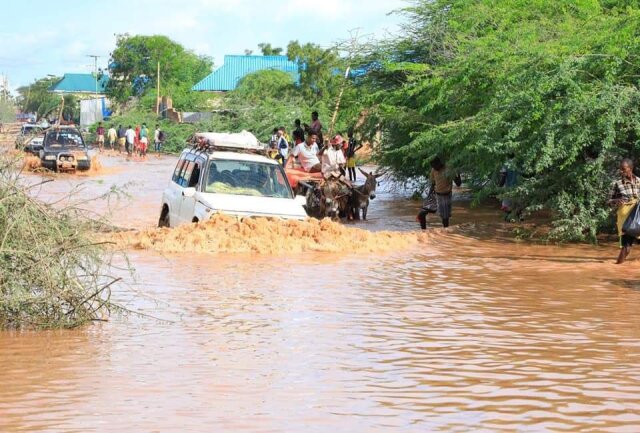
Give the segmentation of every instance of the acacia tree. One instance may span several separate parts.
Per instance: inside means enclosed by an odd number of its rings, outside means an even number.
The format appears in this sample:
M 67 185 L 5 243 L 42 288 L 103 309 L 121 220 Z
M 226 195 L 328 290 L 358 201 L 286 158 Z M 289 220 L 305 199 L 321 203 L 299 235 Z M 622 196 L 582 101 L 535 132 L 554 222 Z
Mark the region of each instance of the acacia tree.
M 22 111 L 35 113 L 40 117 L 46 115 L 55 107 L 59 105 L 60 101 L 60 96 L 49 92 L 50 87 L 61 79 L 58 77 L 44 77 L 29 85 L 19 87 L 17 90 L 19 96 L 17 100 L 18 106 Z
M 297 41 L 291 41 L 287 46 L 287 57 L 292 61 L 298 63 L 300 74 L 300 88 L 304 95 L 314 103 L 329 100 L 338 92 L 340 81 L 340 71 L 344 66 L 337 50 L 333 48 L 323 48 L 316 44 L 311 43 L 301 44 Z
M 157 82 L 157 64 L 160 63 L 161 89 L 163 93 L 171 95 L 175 93 L 187 98 L 191 95 L 189 91 L 192 86 L 212 71 L 213 63 L 210 57 L 197 55 L 165 36 L 158 35 L 150 36 L 122 34 L 117 36 L 116 47 L 112 53 L 109 63 L 109 73 L 111 77 L 107 86 L 107 95 L 122 103 L 129 97 L 135 95 L 142 95 L 155 89 Z M 188 100 L 183 101 L 174 99 L 174 106 L 182 109 L 181 105 L 188 105 Z
M 604 201 L 616 162 L 622 156 L 638 157 L 640 149 L 640 93 L 638 89 L 640 39 L 635 37 L 640 31 L 640 10 L 635 2 L 602 4 L 596 1 L 579 2 L 563 0 L 553 2 L 513 0 L 498 2 L 487 0 L 420 0 L 406 10 L 408 19 L 400 38 L 377 47 L 377 61 L 366 78 L 372 117 L 383 127 L 384 137 L 380 161 L 405 179 L 427 174 L 430 159 L 437 155 L 447 157 L 451 166 L 466 173 L 478 196 L 499 192 L 490 181 L 511 154 L 515 155 L 514 163 L 522 175 L 520 185 L 503 194 L 511 196 L 527 210 L 549 209 L 554 217 L 552 236 L 564 239 L 592 239 L 610 217 Z
M 281 47 L 272 47 L 271 43 L 259 43 L 258 46 L 264 56 L 281 55 L 283 50 Z

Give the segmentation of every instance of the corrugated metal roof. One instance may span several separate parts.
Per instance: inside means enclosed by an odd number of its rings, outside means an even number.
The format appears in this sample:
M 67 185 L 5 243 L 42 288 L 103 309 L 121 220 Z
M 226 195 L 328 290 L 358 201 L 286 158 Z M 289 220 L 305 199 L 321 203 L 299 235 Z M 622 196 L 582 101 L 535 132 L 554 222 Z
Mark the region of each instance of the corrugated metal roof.
M 235 89 L 242 78 L 251 73 L 264 70 L 278 70 L 286 72 L 290 74 L 296 83 L 299 81 L 299 73 L 297 63 L 291 61 L 285 56 L 236 55 L 225 55 L 223 65 L 192 87 L 193 91 L 230 91 Z
M 60 81 L 49 88 L 50 92 L 67 93 L 96 93 L 96 80 L 93 74 L 84 74 L 66 73 Z M 98 80 L 97 93 L 105 94 L 105 88 L 109 79 L 105 74 Z

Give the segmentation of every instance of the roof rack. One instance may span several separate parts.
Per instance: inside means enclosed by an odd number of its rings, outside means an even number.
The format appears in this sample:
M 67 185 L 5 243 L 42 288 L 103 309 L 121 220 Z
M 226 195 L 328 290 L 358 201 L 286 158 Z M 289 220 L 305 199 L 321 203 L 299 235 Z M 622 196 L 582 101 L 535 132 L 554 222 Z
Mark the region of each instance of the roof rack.
M 243 131 L 240 133 L 229 133 L 201 132 L 193 134 L 188 142 L 193 150 L 205 152 L 220 151 L 227 151 L 244 153 L 265 154 L 265 146 L 257 140 L 253 134 L 247 131 Z

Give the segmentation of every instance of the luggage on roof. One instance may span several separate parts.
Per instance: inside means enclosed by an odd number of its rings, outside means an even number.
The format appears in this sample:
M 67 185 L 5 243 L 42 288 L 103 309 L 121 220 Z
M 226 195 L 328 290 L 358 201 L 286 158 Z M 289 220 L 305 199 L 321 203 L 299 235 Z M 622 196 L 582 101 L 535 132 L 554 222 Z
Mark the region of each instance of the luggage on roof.
M 264 145 L 251 133 L 247 131 L 243 131 L 239 133 L 198 132 L 194 134 L 194 145 L 211 149 L 221 148 L 230 150 L 249 151 L 260 152 L 264 151 Z

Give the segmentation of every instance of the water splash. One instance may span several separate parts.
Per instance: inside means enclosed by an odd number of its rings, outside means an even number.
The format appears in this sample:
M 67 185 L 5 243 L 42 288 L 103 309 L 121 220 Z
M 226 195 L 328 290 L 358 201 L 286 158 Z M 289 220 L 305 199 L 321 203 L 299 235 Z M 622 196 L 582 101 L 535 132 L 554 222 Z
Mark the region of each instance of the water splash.
M 112 234 L 112 240 L 120 247 L 171 253 L 185 252 L 202 253 L 231 253 L 288 254 L 312 251 L 319 252 L 366 252 L 373 253 L 407 249 L 427 239 L 424 234 L 383 231 L 373 232 L 346 226 L 328 219 L 321 220 L 309 219 L 302 221 L 287 221 L 271 218 L 245 218 L 241 220 L 235 217 L 218 214 L 203 223 L 184 225 L 173 229 L 165 228 L 149 229 L 134 233 L 128 232 Z

